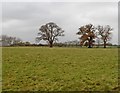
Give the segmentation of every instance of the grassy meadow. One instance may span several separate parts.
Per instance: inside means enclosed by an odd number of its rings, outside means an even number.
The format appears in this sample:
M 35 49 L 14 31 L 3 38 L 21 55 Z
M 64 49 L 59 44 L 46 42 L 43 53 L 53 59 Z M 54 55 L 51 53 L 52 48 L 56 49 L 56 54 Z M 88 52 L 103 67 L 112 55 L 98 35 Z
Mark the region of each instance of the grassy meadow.
M 115 90 L 118 86 L 118 49 L 116 48 L 105 48 L 107 49 L 101 48 L 90 48 L 92 49 L 84 48 L 59 48 L 53 47 L 55 48 L 41 47 L 4 47 L 2 50 L 2 80 L 3 78 L 2 85 L 2 90 L 5 91 L 28 91 L 26 90 L 35 91 L 108 91 Z

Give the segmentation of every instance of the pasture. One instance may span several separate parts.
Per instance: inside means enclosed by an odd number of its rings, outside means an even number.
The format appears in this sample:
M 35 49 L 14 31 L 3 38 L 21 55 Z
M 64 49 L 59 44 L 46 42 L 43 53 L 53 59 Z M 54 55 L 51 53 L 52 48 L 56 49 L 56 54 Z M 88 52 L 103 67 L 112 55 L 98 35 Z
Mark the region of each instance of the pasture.
M 90 48 L 92 49 L 84 48 L 59 48 L 55 47 L 51 48 L 45 47 L 5 47 L 3 48 L 2 49 L 2 80 L 3 78 L 2 85 L 2 90 L 5 91 L 57 91 L 108 91 L 115 90 L 118 86 L 118 49 L 116 48 L 105 48 L 107 49 L 99 48 Z

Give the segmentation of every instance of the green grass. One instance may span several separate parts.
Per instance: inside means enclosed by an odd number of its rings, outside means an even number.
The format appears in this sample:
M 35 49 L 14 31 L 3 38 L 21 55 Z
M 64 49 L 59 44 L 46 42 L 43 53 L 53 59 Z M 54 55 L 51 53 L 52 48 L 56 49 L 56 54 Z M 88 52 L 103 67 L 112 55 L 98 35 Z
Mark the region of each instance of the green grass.
M 11 91 L 9 90 L 16 91 L 28 91 L 26 90 L 35 91 L 108 91 L 112 90 L 117 87 L 118 87 L 118 49 L 116 48 L 105 48 L 107 49 L 99 48 L 94 48 L 90 49 L 86 48 L 51 48 L 31 47 L 7 47 L 2 49 L 2 61 L 3 61 L 2 65 L 3 69 L 2 73 L 3 83 L 3 91 Z

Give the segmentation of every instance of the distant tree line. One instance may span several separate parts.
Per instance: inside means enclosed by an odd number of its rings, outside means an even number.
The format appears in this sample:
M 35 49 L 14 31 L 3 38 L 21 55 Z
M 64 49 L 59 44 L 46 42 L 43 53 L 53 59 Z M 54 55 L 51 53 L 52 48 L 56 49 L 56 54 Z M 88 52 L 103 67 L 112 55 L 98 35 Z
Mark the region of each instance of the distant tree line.
M 22 42 L 23 41 L 19 38 L 5 35 L 1 35 L 0 38 L 1 46 L 7 46 L 16 45 Z
M 119 46 L 117 45 L 111 45 L 113 44 L 107 41 L 110 41 L 112 37 L 112 32 L 113 28 L 112 28 L 108 25 L 104 26 L 98 25 L 99 26 L 95 26 L 92 24 L 88 24 L 83 26 L 79 26 L 81 27 L 79 28 L 77 33 L 75 34 L 78 35 L 79 35 L 79 42 L 78 40 L 63 42 L 58 43 L 57 40 L 58 42 L 58 37 L 63 36 L 64 36 L 64 30 L 61 28 L 56 24 L 52 22 L 50 22 L 46 24 L 41 26 L 39 30 L 38 34 L 35 40 L 38 43 L 36 44 L 32 44 L 29 42 L 28 41 L 24 42 L 19 38 L 18 37 L 14 37 L 5 35 L 1 35 L 0 38 L 0 42 L 1 46 L 48 46 L 49 44 L 49 47 L 57 46 L 58 47 L 79 47 L 79 46 L 81 47 L 86 46 L 84 47 L 92 48 L 93 46 L 98 48 L 102 46 L 105 48 L 107 47 L 105 46 Z M 41 40 L 43 40 L 47 42 L 47 44 L 41 44 Z
M 29 46 L 30 44 L 30 42 L 26 41 L 28 42 L 23 42 L 20 38 L 6 35 L 1 35 L 0 38 L 0 45 L 3 46 Z
M 27 41 L 27 42 L 22 41 L 20 38 L 10 36 L 4 35 L 0 36 L 4 38 L 3 39 L 1 38 L 0 37 L 1 46 L 36 46 L 47 47 L 48 45 L 49 44 L 44 44 L 38 43 L 40 44 L 31 43 Z M 80 41 L 76 40 L 72 40 L 74 41 L 69 41 L 57 43 L 57 42 L 53 44 L 53 46 L 58 47 L 80 47 Z M 97 43 L 93 45 L 97 48 L 100 47 L 104 46 L 102 45 L 104 44 L 99 44 L 99 46 Z M 114 46 L 112 43 L 107 43 L 107 46 L 113 46 L 117 47 L 119 46 L 115 44 Z M 88 43 L 86 43 L 82 46 L 88 47 Z M 12 42 L 10 38 L 14 38 Z

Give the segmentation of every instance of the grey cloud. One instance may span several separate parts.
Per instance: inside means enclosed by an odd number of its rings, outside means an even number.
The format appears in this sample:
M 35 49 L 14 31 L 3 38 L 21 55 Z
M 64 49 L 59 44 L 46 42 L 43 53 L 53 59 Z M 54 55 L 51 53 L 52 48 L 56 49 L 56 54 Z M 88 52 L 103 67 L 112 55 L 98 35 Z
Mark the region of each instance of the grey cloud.
M 38 30 L 41 25 L 51 21 L 55 22 L 57 24 L 65 30 L 65 37 L 61 38 L 60 37 L 60 41 L 74 40 L 78 39 L 78 37 L 76 34 L 76 33 L 81 25 L 86 25 L 84 24 L 92 23 L 95 25 L 102 24 L 100 25 L 105 25 L 109 24 L 115 29 L 112 42 L 115 43 L 117 43 L 118 32 L 117 23 L 117 16 L 118 18 L 117 11 L 117 3 L 105 3 L 107 2 L 101 3 L 94 2 L 80 3 L 67 3 L 63 2 L 63 3 L 54 2 L 44 3 L 46 2 L 36 3 L 20 3 L 14 3 L 10 2 L 12 3 L 3 3 L 3 8 L 2 6 L 3 12 L 3 33 L 20 37 L 21 38 L 24 40 L 27 40 L 33 42 L 35 41 L 33 40 L 37 34 Z

